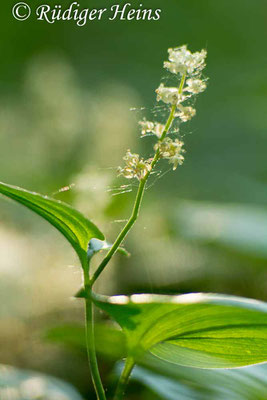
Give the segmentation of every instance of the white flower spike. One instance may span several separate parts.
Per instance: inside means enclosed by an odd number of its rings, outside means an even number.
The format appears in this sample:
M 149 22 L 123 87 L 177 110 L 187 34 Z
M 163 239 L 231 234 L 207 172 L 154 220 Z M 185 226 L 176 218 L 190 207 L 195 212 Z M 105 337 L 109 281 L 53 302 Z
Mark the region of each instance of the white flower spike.
M 177 75 L 178 79 L 177 86 L 167 87 L 162 82 L 156 90 L 157 100 L 166 104 L 165 109 L 168 113 L 168 117 L 164 125 L 156 121 L 149 121 L 145 119 L 139 122 L 142 136 L 149 134 L 153 134 L 159 139 L 154 146 L 155 153 L 151 159 L 145 160 L 137 154 L 133 154 L 128 150 L 124 159 L 125 163 L 125 167 L 119 169 L 119 173 L 128 179 L 135 178 L 145 183 L 159 159 L 167 159 L 175 171 L 177 166 L 183 164 L 184 158 L 183 142 L 177 139 L 172 139 L 168 136 L 171 132 L 172 136 L 179 132 L 178 124 L 174 124 L 176 117 L 182 122 L 186 122 L 192 119 L 196 115 L 196 110 L 192 107 L 191 102 L 192 98 L 205 90 L 207 86 L 205 80 L 202 79 L 202 70 L 206 67 L 205 60 L 208 53 L 204 49 L 198 52 L 192 53 L 185 45 L 167 50 L 169 54 L 168 61 L 164 62 L 164 67 L 173 74 Z

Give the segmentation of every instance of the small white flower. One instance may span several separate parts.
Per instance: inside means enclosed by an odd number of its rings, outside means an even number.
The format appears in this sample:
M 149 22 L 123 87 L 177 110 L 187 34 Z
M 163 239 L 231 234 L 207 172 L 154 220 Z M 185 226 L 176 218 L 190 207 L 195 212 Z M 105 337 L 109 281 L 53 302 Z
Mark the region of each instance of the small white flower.
M 157 101 L 161 101 L 160 100 L 167 104 L 176 104 L 178 100 L 179 95 L 178 88 L 172 87 L 165 87 L 164 84 L 160 84 L 159 88 L 157 90 L 156 88 L 157 97 Z
M 165 125 L 159 123 L 155 123 L 154 127 L 152 132 L 159 138 L 161 137 L 165 129 Z
M 154 147 L 156 151 L 159 150 L 161 158 L 168 159 L 169 163 L 173 164 L 173 170 L 175 170 L 176 169 L 178 165 L 182 165 L 184 158 L 182 154 L 183 153 L 184 153 L 183 147 L 182 149 L 184 143 L 180 141 L 177 139 L 173 140 L 170 138 L 165 138 L 162 142 L 158 142 Z
M 180 154 L 177 154 L 175 155 L 169 159 L 169 163 L 172 164 L 173 164 L 173 170 L 177 170 L 176 169 L 178 165 L 182 165 L 184 161 L 184 157 Z
M 205 60 L 207 53 L 204 49 L 199 52 L 192 53 L 188 50 L 186 45 L 180 46 L 182 47 L 172 48 L 168 49 L 169 57 L 169 61 L 164 63 L 164 67 L 174 74 L 180 73 L 182 75 L 186 74 L 193 75 L 199 74 L 205 66 Z
M 162 135 L 164 131 L 165 127 L 165 125 L 155 122 L 148 121 L 144 119 L 145 120 L 139 121 L 139 125 L 141 125 L 141 134 L 144 135 L 148 133 L 152 133 L 156 135 L 156 136 L 160 138 Z
M 122 158 L 125 162 L 125 166 L 124 168 L 120 167 L 118 169 L 118 173 L 128 179 L 136 178 L 139 180 L 143 179 L 146 175 L 147 173 L 151 171 L 151 166 L 149 161 L 143 159 L 137 154 L 131 153 L 130 150 L 127 150 L 126 155 Z
M 193 107 L 189 106 L 186 107 L 181 104 L 178 106 L 179 110 L 175 115 L 175 116 L 180 118 L 183 122 L 185 122 L 189 120 L 196 115 L 196 111 Z
M 191 78 L 186 81 L 187 87 L 183 88 L 185 89 L 183 90 L 193 94 L 197 94 L 203 92 L 206 88 L 207 86 L 205 82 L 200 79 L 195 79 Z
M 141 134 L 144 135 L 147 133 L 152 132 L 154 127 L 154 123 L 150 121 L 148 121 L 145 119 L 141 120 L 143 121 L 139 121 L 139 125 L 141 126 Z
M 162 101 L 167 104 L 172 104 L 172 105 L 181 103 L 182 102 L 188 98 L 189 96 L 182 94 L 180 94 L 178 88 L 172 87 L 166 87 L 161 83 L 158 89 L 156 89 L 157 97 L 157 101 Z
M 205 59 L 207 55 L 207 51 L 204 49 L 203 49 L 199 52 L 197 52 L 193 53 L 193 59 L 192 66 L 194 70 L 198 73 L 204 69 L 206 65 L 205 63 Z M 191 72 L 192 74 L 194 71 Z M 189 72 L 190 74 L 190 70 Z
M 164 61 L 164 68 L 168 69 L 171 73 L 177 74 L 180 73 L 182 75 L 186 74 L 187 71 L 186 66 L 180 63 L 170 62 L 166 61 L 165 63 Z

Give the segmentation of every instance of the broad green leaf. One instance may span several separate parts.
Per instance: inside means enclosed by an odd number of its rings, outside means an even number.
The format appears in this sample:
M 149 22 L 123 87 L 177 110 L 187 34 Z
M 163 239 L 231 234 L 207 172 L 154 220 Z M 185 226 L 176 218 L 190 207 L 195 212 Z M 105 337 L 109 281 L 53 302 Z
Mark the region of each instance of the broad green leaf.
M 155 368 L 154 371 L 141 367 L 135 367 L 133 372 L 131 378 L 140 382 L 149 388 L 161 398 L 167 400 L 241 400 L 265 400 L 267 391 L 267 365 L 260 365 L 237 369 L 225 370 L 227 369 L 215 370 L 194 369 L 179 366 L 170 368 L 170 363 L 154 363 Z M 159 364 L 160 368 L 155 367 Z
M 213 397 L 203 397 L 203 394 L 198 392 L 195 387 L 190 387 L 187 381 L 183 382 L 152 372 L 147 369 L 140 367 L 135 367 L 131 376 L 131 379 L 135 380 L 141 383 L 155 393 L 162 399 L 170 400 L 209 400 Z M 208 394 L 205 392 L 205 396 Z
M 82 263 L 86 260 L 89 243 L 92 238 L 104 240 L 104 236 L 94 224 L 86 218 L 79 212 L 67 204 L 49 197 L 32 192 L 13 186 L 2 183 L 0 183 L 0 193 L 22 204 L 36 213 L 48 221 L 63 234 L 73 247 L 77 253 Z
M 96 350 L 102 357 L 113 360 L 116 360 L 124 358 L 126 354 L 125 337 L 121 330 L 115 329 L 112 325 L 104 323 L 97 323 L 95 326 L 95 340 Z M 45 339 L 51 342 L 62 344 L 68 347 L 79 350 L 87 356 L 86 342 L 85 337 L 85 329 L 83 325 L 74 324 L 70 325 L 64 325 L 51 328 L 45 333 Z
M 267 391 L 267 364 L 227 370 L 228 369 L 220 369 L 216 370 L 185 367 L 177 365 L 173 368 L 173 364 L 161 360 L 151 355 L 147 354 L 140 362 L 140 366 L 134 368 L 131 378 L 140 382 L 150 389 L 163 399 L 172 400 L 265 400 Z M 96 325 L 95 335 L 97 352 L 103 357 L 113 360 L 125 358 L 124 339 L 123 334 L 111 325 L 100 323 Z M 84 328 L 81 324 L 60 326 L 50 329 L 46 334 L 46 339 L 55 343 L 63 344 L 73 349 L 78 349 L 86 357 L 86 348 Z M 122 367 L 121 362 L 116 368 L 116 374 L 120 375 Z
M 82 398 L 76 390 L 69 384 L 53 377 L 30 371 L 22 370 L 8 366 L 2 365 L 0 363 L 0 399 L 3 400 L 16 400 L 26 400 L 33 399 L 53 400 L 57 399 L 66 400 L 82 400 Z
M 259 301 L 230 296 L 197 293 L 177 296 L 146 295 L 120 296 L 109 297 L 94 295 L 94 301 L 96 305 L 107 312 L 121 327 L 126 335 L 128 354 L 136 360 L 141 359 L 147 351 L 159 358 L 175 364 L 200 368 L 230 368 L 260 363 L 267 361 L 267 304 Z

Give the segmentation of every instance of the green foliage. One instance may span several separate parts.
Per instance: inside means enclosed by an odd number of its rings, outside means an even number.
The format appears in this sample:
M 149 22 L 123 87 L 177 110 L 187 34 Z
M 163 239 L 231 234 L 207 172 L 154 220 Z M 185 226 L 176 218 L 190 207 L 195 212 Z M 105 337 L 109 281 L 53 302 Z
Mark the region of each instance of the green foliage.
M 111 360 L 123 358 L 125 355 L 141 365 L 151 367 L 151 360 L 157 360 L 160 366 L 163 361 L 176 365 L 178 376 L 181 366 L 198 369 L 231 368 L 261 363 L 267 360 L 267 322 L 266 318 L 267 304 L 257 301 L 241 298 L 208 294 L 193 294 L 176 296 L 142 295 L 107 297 L 93 294 L 92 299 L 86 289 L 82 289 L 79 297 L 86 297 L 86 301 L 94 301 L 95 305 L 105 311 L 121 326 L 123 333 L 108 326 L 98 325 L 95 331 L 97 351 Z M 64 235 L 76 251 L 83 265 L 85 261 L 99 251 L 111 248 L 98 228 L 75 209 L 59 201 L 12 186 L 0 183 L 0 193 L 24 205 L 48 221 Z M 213 387 L 206 385 L 197 391 L 185 385 L 176 377 L 165 376 L 168 368 L 160 372 L 161 378 L 150 371 L 136 371 L 134 376 L 166 399 L 171 400 L 178 395 L 182 398 L 202 399 L 202 392 L 208 399 L 207 393 L 214 394 L 220 399 L 221 379 L 227 379 L 227 373 L 211 376 Z M 85 335 L 78 326 L 64 326 L 50 331 L 46 338 L 56 342 L 62 342 L 83 351 L 86 341 Z M 232 382 L 231 386 L 235 387 L 235 382 L 249 377 L 242 375 L 231 375 Z M 194 385 L 200 385 L 201 377 L 196 371 Z M 232 393 L 240 393 L 238 388 Z M 261 399 L 260 391 L 257 399 Z
M 12 186 L 4 183 L 0 183 L 0 193 L 22 204 L 36 213 L 49 222 L 63 234 L 73 247 L 82 263 L 86 260 L 88 246 L 91 239 L 96 238 L 100 240 L 104 240 L 104 236 L 94 224 L 86 218 L 79 212 L 67 204 L 49 197 L 41 195 L 37 193 L 27 191 L 18 187 Z
M 119 323 L 125 333 L 127 340 L 128 355 L 137 360 L 141 359 L 147 351 L 159 358 L 175 364 L 199 368 L 233 368 L 267 361 L 267 317 L 267 305 L 261 302 L 237 297 L 206 294 L 188 294 L 190 295 L 172 296 L 148 295 L 118 296 L 107 298 L 103 296 L 94 295 L 94 301 L 97 306 L 104 310 Z
M 146 368 L 136 367 L 133 372 L 132 378 L 140 382 L 157 394 L 161 398 L 167 400 L 229 400 L 266 400 L 267 384 L 266 379 L 267 365 L 251 366 L 246 368 L 231 370 L 206 370 L 178 367 L 174 368 L 170 368 L 166 363 L 162 363 L 159 368 L 152 372 Z
M 51 400 L 55 399 L 74 400 L 82 400 L 82 398 L 76 390 L 71 385 L 52 377 L 30 371 L 21 370 L 11 367 L 3 365 L 0 365 L 0 399 L 11 399 L 26 400 L 33 399 Z
M 65 27 L 63 34 L 67 37 L 78 35 L 74 40 L 62 40 L 61 24 L 55 27 L 55 35 L 45 34 L 42 26 L 32 19 L 22 28 L 22 34 L 16 35 L 21 52 L 9 52 L 10 40 L 5 41 L 7 50 L 2 60 L 2 74 L 5 78 L 4 100 L 14 97 L 14 105 L 10 100 L 1 117 L 4 134 L 1 144 L 4 175 L 16 177 L 19 173 L 23 179 L 56 188 L 64 181 L 68 181 L 90 161 L 93 165 L 99 155 L 96 144 L 100 144 L 105 166 L 113 164 L 111 143 L 131 135 L 133 131 L 124 124 L 114 124 L 116 128 L 107 135 L 102 123 L 96 123 L 93 114 L 100 108 L 102 115 L 116 116 L 116 109 L 120 115 L 124 96 L 118 89 L 121 103 L 116 107 L 116 84 L 112 89 L 110 98 L 105 98 L 111 113 L 104 113 L 94 90 L 102 81 L 104 93 L 108 93 L 106 77 L 111 75 L 127 89 L 127 85 L 139 87 L 143 96 L 148 96 L 156 78 L 163 51 L 177 37 L 185 38 L 194 48 L 207 42 L 211 54 L 210 75 L 214 78 L 209 90 L 213 91 L 212 99 L 205 98 L 201 104 L 202 111 L 197 118 L 198 139 L 188 134 L 188 167 L 180 172 L 179 181 L 170 174 L 165 184 L 160 180 L 162 199 L 165 195 L 172 223 L 175 219 L 175 210 L 169 205 L 176 193 L 180 198 L 237 203 L 237 207 L 212 207 L 209 202 L 207 209 L 195 210 L 195 205 L 180 209 L 177 219 L 177 229 L 183 238 L 205 244 L 214 243 L 242 254 L 266 259 L 266 231 L 264 209 L 258 213 L 257 205 L 266 203 L 265 149 L 266 137 L 264 133 L 266 125 L 265 99 L 266 93 L 264 60 L 266 56 L 260 38 L 264 37 L 265 28 L 266 2 L 259 2 L 255 8 L 243 1 L 229 2 L 229 7 L 223 2 L 182 1 L 170 4 L 164 11 L 164 18 L 147 28 L 147 24 L 139 21 L 129 24 L 119 21 L 112 24 L 89 24 L 83 35 L 73 31 L 71 24 Z M 255 374 L 246 374 L 247 369 L 227 371 L 209 371 L 169 366 L 169 371 L 177 372 L 181 379 L 165 375 L 167 364 L 151 379 L 159 383 L 159 373 L 174 383 L 166 386 L 163 380 L 161 389 L 155 391 L 165 398 L 171 396 L 173 387 L 193 379 L 200 392 L 206 383 L 210 389 L 217 373 L 226 378 L 217 380 L 221 392 L 215 392 L 213 399 L 244 399 L 257 400 L 266 398 L 266 387 L 258 392 L 254 390 L 262 377 L 258 372 L 265 371 L 262 366 L 252 367 Z M 79 95 L 80 87 L 75 87 L 67 80 L 65 89 L 60 89 L 65 67 L 61 67 L 58 75 L 48 63 L 44 61 L 39 75 L 34 74 L 34 70 L 40 70 L 40 64 L 32 65 L 32 57 L 55 48 L 71 57 L 70 64 L 77 68 L 78 81 L 89 79 L 85 86 L 92 89 L 91 94 L 85 90 Z M 222 283 L 221 272 L 216 273 L 219 289 L 260 297 L 266 293 L 264 281 L 255 269 L 254 293 L 250 284 L 250 277 L 242 270 L 247 265 L 252 270 L 257 260 L 242 259 L 240 272 L 235 271 L 238 286 L 234 288 Z M 237 337 L 218 338 L 219 343 L 238 342 L 243 344 L 239 350 L 253 352 L 264 329 L 252 321 L 251 313 L 257 314 L 257 309 L 246 311 L 245 321 L 253 327 L 239 328 Z M 67 238 L 83 260 L 86 255 L 86 247 L 91 240 L 86 239 L 80 254 L 80 244 L 71 230 Z M 174 340 L 187 345 L 203 341 L 207 338 L 185 334 Z M 31 62 L 30 75 L 26 83 L 17 82 L 18 70 Z M 102 349 L 112 340 L 117 343 L 112 334 L 102 337 L 96 331 L 96 339 L 104 342 Z M 240 374 L 244 376 L 235 392 L 228 387 L 235 384 L 231 378 Z M 162 274 L 168 275 L 168 251 L 164 248 L 165 263 L 159 263 L 163 270 Z M 3 23 L 3 28 L 13 35 L 14 25 L 7 18 Z M 87 97 L 97 104 L 87 119 Z M 221 326 L 215 333 L 229 333 L 233 334 L 233 326 L 226 324 L 224 332 Z M 210 348 L 217 339 L 210 330 L 206 348 Z M 236 262 L 223 261 L 229 272 L 236 268 Z M 205 255 L 205 265 L 214 266 L 213 257 Z M 101 68 L 96 68 L 99 60 L 103 61 L 103 54 L 108 55 L 109 63 L 101 62 Z M 117 63 L 122 58 L 127 59 L 131 70 L 123 63 Z M 88 119 L 96 141 L 88 133 Z M 150 204 L 156 203 L 157 197 L 151 192 Z M 173 399 L 182 398 L 182 393 L 174 391 Z M 41 147 L 39 153 L 34 144 L 40 139 Z M 203 279 L 210 283 L 212 274 L 206 274 Z M 240 212 L 242 203 L 251 205 L 251 213 L 247 206 Z M 28 104 L 29 92 L 36 92 L 37 96 L 31 98 Z M 181 320 L 177 319 L 182 328 L 185 322 L 183 312 Z M 217 319 L 227 316 L 219 309 Z M 191 268 L 189 275 L 193 271 L 191 279 L 195 277 L 197 269 Z M 16 89 L 26 86 L 28 90 L 22 93 Z M 149 0 L 147 6 L 157 7 L 155 3 Z M 210 399 L 207 390 L 201 398 Z M 126 33 L 118 40 L 118 31 Z M 241 318 L 238 313 L 238 318 L 232 317 L 235 324 Z M 193 399 L 201 397 L 195 390 Z M 199 254 L 197 266 L 203 261 Z M 128 43 L 140 43 L 135 48 Z M 57 100 L 67 98 L 67 104 Z M 198 321 L 203 310 L 194 318 Z M 193 286 L 188 282 L 187 287 L 191 291 Z M 165 35 L 157 35 L 158 31 L 164 31 Z M 12 163 L 10 157 L 10 146 L 12 146 Z M 183 277 L 183 266 L 178 266 Z M 124 317 L 135 323 L 135 318 Z M 136 265 L 141 264 L 137 254 Z M 157 6 L 161 7 L 161 2 L 156 0 Z M 75 62 L 83 57 L 83 63 Z M 162 362 L 157 358 L 157 367 Z M 147 90 L 143 84 L 147 79 Z M 96 120 L 103 117 L 98 113 Z M 21 139 L 16 140 L 18 131 Z M 95 38 L 88 42 L 88 36 Z M 14 122 L 10 115 L 16 115 Z M 146 47 L 150 42 L 150 52 Z M 193 121 L 192 132 L 196 128 Z M 33 138 L 33 146 L 28 146 Z M 226 23 L 228 30 L 223 29 Z M 148 41 L 142 40 L 145 35 Z M 200 222 L 199 215 L 204 217 Z M 131 329 L 127 327 L 130 336 Z
M 173 368 L 173 364 L 161 360 L 151 354 L 147 354 L 138 364 L 134 369 L 131 375 L 132 379 L 140 382 L 163 399 L 170 400 L 209 400 L 264 400 L 267 389 L 267 383 L 266 379 L 267 365 L 260 365 L 234 369 L 229 370 L 225 369 L 204 369 L 185 367 L 177 365 Z M 123 333 L 116 329 L 111 325 L 101 323 L 96 325 L 96 347 L 98 354 L 106 359 L 114 361 L 124 357 L 126 353 Z M 72 325 L 65 325 L 52 328 L 46 334 L 46 339 L 54 343 L 62 344 L 72 349 L 81 351 L 84 356 L 86 355 L 86 344 L 83 326 L 78 324 Z M 118 375 L 121 371 L 121 364 L 115 370 Z

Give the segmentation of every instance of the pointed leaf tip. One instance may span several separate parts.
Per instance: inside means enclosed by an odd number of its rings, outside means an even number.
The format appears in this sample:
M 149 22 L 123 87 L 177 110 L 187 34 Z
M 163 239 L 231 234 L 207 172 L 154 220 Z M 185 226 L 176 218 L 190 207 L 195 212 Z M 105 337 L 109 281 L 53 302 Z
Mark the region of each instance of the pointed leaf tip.
M 63 234 L 75 250 L 82 263 L 86 260 L 87 254 L 87 248 L 90 241 L 93 237 L 99 240 L 103 240 L 105 239 L 103 234 L 93 223 L 72 207 L 65 203 L 46 196 L 17 187 L 0 182 L 0 193 L 20 203 L 36 213 L 49 222 L 59 231 Z

